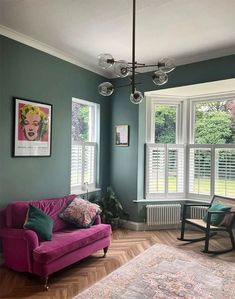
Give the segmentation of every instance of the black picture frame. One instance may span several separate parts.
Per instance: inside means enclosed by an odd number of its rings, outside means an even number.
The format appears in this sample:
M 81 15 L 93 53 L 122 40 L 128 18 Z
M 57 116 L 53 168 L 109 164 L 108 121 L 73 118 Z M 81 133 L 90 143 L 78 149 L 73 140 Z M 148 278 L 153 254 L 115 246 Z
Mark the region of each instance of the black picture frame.
M 127 146 L 125 147 L 129 146 L 129 125 L 116 125 L 115 128 L 115 145 L 118 146 Z
M 23 99 L 18 97 L 14 97 L 14 128 L 13 153 L 13 157 L 51 157 L 52 126 L 52 105 L 47 103 L 31 100 Z

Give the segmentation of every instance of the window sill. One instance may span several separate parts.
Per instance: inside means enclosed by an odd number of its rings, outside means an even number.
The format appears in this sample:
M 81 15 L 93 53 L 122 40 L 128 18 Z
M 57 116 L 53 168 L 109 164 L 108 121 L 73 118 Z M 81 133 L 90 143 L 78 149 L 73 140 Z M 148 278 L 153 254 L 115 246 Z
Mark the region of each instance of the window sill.
M 71 190 L 71 194 L 73 194 L 82 195 L 87 194 L 87 191 L 85 191 L 80 188 L 72 188 Z M 88 189 L 88 195 L 90 193 L 101 191 L 101 188 L 92 188 Z
M 149 199 L 135 200 L 132 202 L 137 203 L 147 203 L 154 204 L 152 203 L 174 202 L 178 203 L 179 202 L 191 202 L 206 203 L 211 201 L 209 200 L 201 199 L 185 198 L 159 198 L 157 199 Z

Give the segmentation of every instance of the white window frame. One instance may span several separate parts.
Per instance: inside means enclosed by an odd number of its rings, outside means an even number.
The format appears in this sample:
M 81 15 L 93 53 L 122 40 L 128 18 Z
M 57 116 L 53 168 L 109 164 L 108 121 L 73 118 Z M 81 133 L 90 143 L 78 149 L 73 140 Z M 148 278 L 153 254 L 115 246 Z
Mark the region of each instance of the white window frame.
M 147 121 L 146 130 L 146 143 L 155 143 L 155 105 L 167 105 L 176 107 L 176 144 L 183 144 L 185 141 L 186 136 L 182 136 L 181 132 L 184 126 L 183 111 L 184 106 L 183 103 L 185 101 L 179 98 L 172 98 L 154 97 L 150 97 L 152 98 L 147 98 L 148 103 L 146 111 L 146 123 Z
M 95 151 L 94 156 L 92 161 L 94 169 L 93 175 L 94 179 L 93 181 L 87 184 L 88 190 L 90 192 L 97 190 L 98 178 L 97 166 L 99 162 L 98 157 L 98 146 L 99 138 L 100 122 L 99 113 L 100 109 L 100 105 L 96 103 L 72 97 L 72 103 L 77 103 L 82 105 L 86 105 L 90 107 L 89 112 L 89 120 L 92 120 L 91 126 L 89 122 L 89 142 L 83 142 L 81 141 L 77 142 L 72 140 L 72 133 L 71 136 L 71 151 L 73 145 L 81 147 L 82 153 L 82 165 L 77 166 L 77 170 L 82 169 L 81 178 L 81 184 L 76 185 L 72 185 L 70 182 L 70 187 L 71 193 L 81 194 L 87 191 L 84 188 L 86 183 L 84 178 L 85 166 L 85 150 L 89 147 Z M 72 159 L 71 162 L 72 163 Z
M 157 195 L 152 195 L 147 192 L 148 177 L 147 173 L 148 173 L 147 169 L 148 165 L 147 160 L 147 147 L 152 144 L 159 145 L 161 144 L 155 144 L 155 112 L 154 108 L 156 104 L 161 104 L 178 105 L 178 114 L 176 138 L 178 144 L 184 144 L 185 148 L 185 181 L 184 194 L 171 194 L 170 197 L 178 198 L 179 195 L 182 198 L 186 198 L 210 200 L 215 191 L 215 149 L 220 148 L 233 149 L 235 148 L 235 144 L 211 145 L 208 144 L 204 145 L 194 144 L 194 126 L 195 122 L 194 117 L 194 107 L 198 102 L 217 101 L 226 101 L 235 99 L 235 93 L 228 92 L 214 94 L 197 96 L 191 97 L 172 97 L 172 98 L 164 96 L 147 96 L 146 99 L 147 103 L 146 110 L 146 153 L 145 182 L 145 198 L 150 200 L 162 198 L 167 198 L 170 196 L 167 192 L 161 196 Z M 211 148 L 211 172 L 210 195 L 194 194 L 189 192 L 189 151 L 191 147 L 200 148 Z M 165 179 L 167 182 L 167 177 Z

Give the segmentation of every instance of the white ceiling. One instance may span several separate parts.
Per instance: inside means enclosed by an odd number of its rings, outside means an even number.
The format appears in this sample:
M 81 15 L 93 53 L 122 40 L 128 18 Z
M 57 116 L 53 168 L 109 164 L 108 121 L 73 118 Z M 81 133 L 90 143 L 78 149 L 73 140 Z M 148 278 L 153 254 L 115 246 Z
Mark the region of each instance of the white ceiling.
M 122 59 L 131 61 L 132 25 L 132 0 L 0 0 L 0 34 L 9 36 L 45 51 L 101 74 L 111 76 L 97 67 L 97 55 L 101 53 L 111 53 L 117 60 Z M 159 58 L 166 57 L 171 57 L 175 59 L 177 65 L 228 55 L 235 54 L 235 0 L 136 0 L 137 4 L 136 23 L 136 58 L 137 62 L 156 63 Z

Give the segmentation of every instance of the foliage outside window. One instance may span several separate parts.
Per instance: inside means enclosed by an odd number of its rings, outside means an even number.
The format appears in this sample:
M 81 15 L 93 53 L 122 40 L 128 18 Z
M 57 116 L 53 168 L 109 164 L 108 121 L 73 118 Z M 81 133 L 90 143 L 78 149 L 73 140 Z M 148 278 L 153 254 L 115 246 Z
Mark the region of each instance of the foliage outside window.
M 77 102 L 72 102 L 72 139 L 75 141 L 87 142 L 90 141 L 89 138 L 89 120 L 89 111 L 90 107 L 87 105 L 81 104 Z
M 177 110 L 176 106 L 159 104 L 160 105 L 155 105 L 155 143 L 161 143 L 165 144 L 170 143 L 175 144 L 176 142 L 176 118 Z
M 230 100 L 228 101 L 213 101 L 197 102 L 194 106 L 194 115 L 195 119 L 194 132 L 194 144 L 235 144 L 235 100 Z

